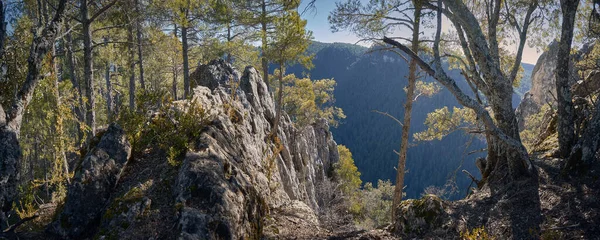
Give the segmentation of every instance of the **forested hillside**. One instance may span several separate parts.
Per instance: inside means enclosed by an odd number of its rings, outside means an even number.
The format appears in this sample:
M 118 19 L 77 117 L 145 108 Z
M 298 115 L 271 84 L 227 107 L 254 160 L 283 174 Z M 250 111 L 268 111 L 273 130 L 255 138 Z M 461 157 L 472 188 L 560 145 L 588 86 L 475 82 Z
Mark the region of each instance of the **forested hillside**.
M 308 70 L 297 65 L 288 69 L 299 77 L 308 74 L 313 79 L 334 78 L 337 84 L 334 94 L 336 100 L 335 105 L 342 108 L 347 117 L 337 128 L 332 128 L 335 140 L 340 144 L 346 145 L 352 152 L 363 181 L 376 183 L 378 179 L 394 179 L 396 172 L 397 154 L 393 152 L 400 147 L 401 126 L 389 117 L 373 112 L 375 110 L 388 113 L 399 119 L 403 114 L 403 105 L 406 100 L 404 88 L 407 84 L 408 64 L 396 54 L 388 51 L 380 51 L 351 44 L 313 42 L 307 52 L 315 55 L 313 60 L 314 68 Z M 411 128 L 411 145 L 408 152 L 406 182 L 405 180 L 407 198 L 416 198 L 429 186 L 444 188 L 448 180 L 456 181 L 456 192 L 448 197 L 455 199 L 464 197 L 471 180 L 460 171 L 464 169 L 474 174 L 479 174 L 475 166 L 475 159 L 481 155 L 468 153 L 486 147 L 481 138 L 473 138 L 461 131 L 457 131 L 440 140 L 426 141 L 413 141 L 412 134 L 423 131 L 428 127 L 424 123 L 428 113 L 445 106 L 450 109 L 460 106 L 454 97 L 445 89 L 430 98 L 421 96 L 415 103 L 412 116 L 414 123 Z M 514 107 L 518 104 L 523 93 L 529 90 L 531 84 L 529 79 L 533 65 L 523 63 L 524 71 L 521 87 L 517 88 L 513 97 Z M 451 70 L 450 74 L 457 79 L 462 79 L 458 70 Z M 463 80 L 459 84 L 466 92 L 468 87 Z

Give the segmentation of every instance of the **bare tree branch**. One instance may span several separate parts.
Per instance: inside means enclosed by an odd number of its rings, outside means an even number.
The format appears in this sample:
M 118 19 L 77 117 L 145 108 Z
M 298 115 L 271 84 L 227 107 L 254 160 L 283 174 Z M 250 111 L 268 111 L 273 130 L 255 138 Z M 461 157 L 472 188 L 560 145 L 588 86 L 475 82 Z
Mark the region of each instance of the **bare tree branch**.
M 390 114 L 386 112 L 376 111 L 378 110 L 372 110 L 373 112 L 381 114 L 390 118 L 397 122 L 400 126 L 403 126 L 403 123 L 399 120 Z

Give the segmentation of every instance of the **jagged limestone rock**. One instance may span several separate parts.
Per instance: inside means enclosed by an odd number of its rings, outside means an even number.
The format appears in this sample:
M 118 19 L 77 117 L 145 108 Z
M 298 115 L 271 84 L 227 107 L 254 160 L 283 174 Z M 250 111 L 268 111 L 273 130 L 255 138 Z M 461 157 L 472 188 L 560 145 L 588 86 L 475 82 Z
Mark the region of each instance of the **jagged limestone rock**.
M 519 122 L 519 129 L 523 131 L 526 119 L 530 116 L 539 112 L 542 106 L 549 104 L 556 106 L 556 73 L 555 75 L 557 60 L 558 42 L 554 41 L 548 46 L 548 50 L 539 57 L 533 70 L 531 76 L 531 89 L 525 94 L 523 99 L 516 110 L 517 121 Z M 578 78 L 574 63 L 571 67 L 571 76 L 569 83 L 572 85 L 576 83 Z
M 235 70 L 232 66 L 228 64 L 222 59 L 212 60 L 209 64 L 203 65 L 199 65 L 197 70 L 190 75 L 190 79 L 192 80 L 192 88 L 195 88 L 197 86 L 204 86 L 212 90 L 218 87 L 228 88 L 232 87 L 229 85 L 235 82 L 235 83 L 239 83 L 240 76 L 238 71 Z
M 76 171 L 71 185 L 69 186 L 66 200 L 62 211 L 54 222 L 49 225 L 47 231 L 64 239 L 80 239 L 90 236 L 98 226 L 101 218 L 105 211 L 114 189 L 131 154 L 131 147 L 123 130 L 117 124 L 111 124 L 101 138 L 99 142 L 83 159 L 80 166 Z
M 397 211 L 399 216 L 394 227 L 394 232 L 399 235 L 408 237 L 423 236 L 427 234 L 436 235 L 445 232 L 448 227 L 449 217 L 444 210 L 444 202 L 438 197 L 434 195 L 426 195 L 419 199 L 411 199 L 402 201 L 399 206 Z
M 248 66 L 241 75 L 226 62 L 215 60 L 206 65 L 201 65 L 192 76 L 192 81 L 202 85 L 195 88 L 192 101 L 197 101 L 213 120 L 202 131 L 197 147 L 187 154 L 181 166 L 175 189 L 180 216 L 179 221 L 180 239 L 209 239 L 213 238 L 236 239 L 251 239 L 260 237 L 263 221 L 268 209 L 278 209 L 286 205 L 286 212 L 311 213 L 303 215 L 316 216 L 319 207 L 315 184 L 325 177 L 339 157 L 336 144 L 333 139 L 326 121 L 318 121 L 312 125 L 300 130 L 295 128 L 287 115 L 283 114 L 278 131 L 279 143 L 277 144 L 268 138 L 275 114 L 275 106 L 272 96 L 257 70 Z M 315 221 L 315 217 L 301 221 Z M 304 204 L 289 204 L 296 201 Z
M 533 94 L 529 92 L 526 92 L 524 96 L 516 110 L 517 120 L 519 126 L 519 130 L 521 130 L 521 131 L 525 129 L 525 124 L 526 118 L 533 115 L 537 113 L 541 110 L 539 106 L 534 102 L 533 98 Z

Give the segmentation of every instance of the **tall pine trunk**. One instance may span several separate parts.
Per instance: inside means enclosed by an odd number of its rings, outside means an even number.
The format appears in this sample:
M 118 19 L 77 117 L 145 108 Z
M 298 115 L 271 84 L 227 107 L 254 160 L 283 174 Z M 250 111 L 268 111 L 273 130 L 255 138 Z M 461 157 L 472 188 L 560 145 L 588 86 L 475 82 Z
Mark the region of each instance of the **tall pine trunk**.
M 84 61 L 84 71 L 85 93 L 87 100 L 85 104 L 86 108 L 86 123 L 90 129 L 90 134 L 86 137 L 89 139 L 95 134 L 96 130 L 95 102 L 95 97 L 93 80 L 92 39 L 91 22 L 89 18 L 88 5 L 88 0 L 81 0 L 80 8 L 80 12 L 82 24 L 82 30 L 84 49 L 83 55 Z
M 411 59 L 409 66 L 408 88 L 407 89 L 406 101 L 404 107 L 404 116 L 402 130 L 402 136 L 399 155 L 396 178 L 396 184 L 394 189 L 392 213 L 392 220 L 396 221 L 398 218 L 396 210 L 402 199 L 404 183 L 406 161 L 407 157 L 408 143 L 410 131 L 412 107 L 416 84 L 417 74 L 417 64 L 415 59 Z M 413 32 L 411 46 L 413 52 L 418 54 L 419 48 L 419 42 L 420 20 L 422 7 L 420 1 L 414 1 L 415 8 L 414 13 Z
M 135 53 L 133 39 L 133 27 L 130 25 L 128 28 L 128 40 L 129 44 L 128 49 L 129 73 L 130 74 L 129 89 L 129 105 L 130 111 L 134 111 L 135 109 L 135 94 L 136 90 L 135 81 L 135 58 L 134 60 Z
M 182 43 L 183 67 L 184 89 L 184 98 L 188 98 L 190 94 L 190 87 L 189 70 L 189 66 L 188 51 L 189 47 L 188 42 L 188 28 L 183 26 L 181 27 Z
M 571 96 L 570 86 L 569 82 L 570 74 L 569 68 L 570 64 L 570 54 L 576 13 L 579 4 L 579 0 L 561 0 L 562 18 L 561 38 L 558 48 L 556 70 L 556 88 L 558 108 L 558 122 L 557 127 L 559 147 L 558 157 L 566 157 L 570 154 L 572 146 L 575 140 L 574 113 L 574 108 Z
M 141 16 L 137 16 L 136 19 L 136 26 L 137 48 L 138 59 L 139 69 L 140 87 L 142 90 L 146 90 L 144 76 L 143 62 L 142 35 L 142 31 Z M 137 13 L 141 15 L 139 4 L 139 0 L 135 0 L 135 8 Z
M 0 81 L 3 81 L 6 74 L 7 70 L 6 66 L 4 64 L 4 60 L 3 62 L 5 56 L 4 53 L 5 50 L 4 41 L 6 33 L 6 27 L 5 16 L 4 5 L 3 1 L 0 0 Z
M 110 62 L 107 62 L 105 73 L 106 94 L 107 112 L 107 117 L 109 122 L 113 122 L 113 115 L 112 96 L 112 86 L 110 76 L 110 66 L 111 68 Z
M 263 74 L 263 80 L 266 84 L 268 89 L 270 88 L 269 83 L 270 85 L 268 78 L 268 60 L 265 54 L 266 53 L 267 43 L 267 19 L 266 4 L 265 0 L 262 0 L 261 9 L 261 35 L 262 51 L 262 55 L 261 59 Z
M 178 96 L 177 95 L 177 76 L 178 78 L 177 69 L 177 59 L 174 57 L 172 57 L 172 72 L 173 76 L 172 83 L 172 89 L 173 99 L 176 100 L 177 100 Z M 173 34 L 176 39 L 177 36 L 177 25 L 174 25 Z M 177 54 L 173 54 L 173 56 L 176 56 Z M 178 51 L 174 52 L 176 53 Z
M 82 89 L 81 84 L 77 76 L 75 68 L 75 60 L 73 48 L 74 42 L 70 31 L 65 34 L 66 42 L 65 46 L 66 52 L 66 60 L 67 66 L 69 73 L 70 79 L 73 86 L 77 91 L 78 106 L 74 107 L 74 111 L 77 119 L 77 127 L 78 137 L 77 142 L 80 142 L 84 135 L 84 133 L 81 129 L 81 123 L 86 123 L 85 116 L 85 107 L 83 99 L 83 93 Z M 65 25 L 67 29 L 70 29 L 68 20 Z
M 53 45 L 52 52 L 52 57 L 51 61 L 54 68 L 54 73 L 55 77 L 54 82 L 54 89 L 55 106 L 54 111 L 56 120 L 54 128 L 56 136 L 55 135 L 56 141 L 57 158 L 55 164 L 62 167 L 62 169 L 54 169 L 57 170 L 62 170 L 64 175 L 64 179 L 68 184 L 69 180 L 69 175 L 68 162 L 66 156 L 66 146 L 63 119 L 62 113 L 61 111 L 62 101 L 60 93 L 59 84 L 62 80 L 62 68 L 57 60 L 58 52 L 55 45 Z M 64 45 L 61 40 L 58 46 Z

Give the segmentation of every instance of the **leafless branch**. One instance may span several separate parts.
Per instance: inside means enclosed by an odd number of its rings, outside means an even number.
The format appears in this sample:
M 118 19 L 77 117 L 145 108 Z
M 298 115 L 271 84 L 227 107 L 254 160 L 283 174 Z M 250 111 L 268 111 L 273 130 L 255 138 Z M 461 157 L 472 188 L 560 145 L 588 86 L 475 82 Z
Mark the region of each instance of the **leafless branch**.
M 403 126 L 403 123 L 399 120 L 390 114 L 386 112 L 376 111 L 378 110 L 372 110 L 372 112 L 378 113 L 388 117 L 392 119 L 397 122 L 400 126 Z

